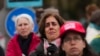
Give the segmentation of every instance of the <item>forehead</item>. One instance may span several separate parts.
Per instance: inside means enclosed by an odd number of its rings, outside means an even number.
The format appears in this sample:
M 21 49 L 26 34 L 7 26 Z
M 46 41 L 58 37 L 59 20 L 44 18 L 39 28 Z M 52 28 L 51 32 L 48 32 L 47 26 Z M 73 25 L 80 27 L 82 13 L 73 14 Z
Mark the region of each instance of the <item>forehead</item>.
M 54 16 L 50 16 L 46 18 L 46 23 L 51 22 L 58 22 L 56 18 Z

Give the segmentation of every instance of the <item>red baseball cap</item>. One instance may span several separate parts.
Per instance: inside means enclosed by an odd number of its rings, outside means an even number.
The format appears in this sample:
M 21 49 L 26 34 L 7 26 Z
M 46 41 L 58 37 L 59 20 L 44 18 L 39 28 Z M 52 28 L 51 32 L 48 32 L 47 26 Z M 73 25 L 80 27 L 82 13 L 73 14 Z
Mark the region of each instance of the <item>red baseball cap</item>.
M 66 32 L 70 30 L 73 31 L 78 32 L 84 34 L 86 33 L 84 28 L 82 24 L 80 22 L 76 21 L 66 21 L 68 22 L 64 22 L 66 23 L 62 25 L 60 29 L 60 36 L 61 36 Z

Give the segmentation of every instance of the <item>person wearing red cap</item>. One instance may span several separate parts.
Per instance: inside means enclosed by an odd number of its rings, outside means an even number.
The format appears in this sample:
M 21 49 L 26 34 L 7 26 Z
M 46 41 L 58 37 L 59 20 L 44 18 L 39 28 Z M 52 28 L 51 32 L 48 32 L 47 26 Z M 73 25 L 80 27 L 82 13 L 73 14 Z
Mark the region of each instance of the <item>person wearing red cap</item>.
M 97 56 L 97 54 L 93 52 L 93 51 L 89 45 L 87 43 L 85 39 L 85 37 L 86 33 L 84 28 L 82 24 L 80 22 L 76 21 L 69 21 L 67 22 L 63 25 L 61 26 L 60 31 L 61 35 L 60 33 L 61 39 L 61 44 L 60 48 L 61 48 L 60 52 L 60 56 Z

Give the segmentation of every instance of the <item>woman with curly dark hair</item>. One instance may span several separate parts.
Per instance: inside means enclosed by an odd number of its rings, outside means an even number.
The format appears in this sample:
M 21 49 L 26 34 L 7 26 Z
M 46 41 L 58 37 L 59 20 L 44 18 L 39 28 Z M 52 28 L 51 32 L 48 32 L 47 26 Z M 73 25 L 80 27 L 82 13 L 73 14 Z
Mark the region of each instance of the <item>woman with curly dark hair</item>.
M 53 8 L 49 8 L 47 9 L 46 9 L 42 15 L 42 18 L 40 19 L 39 26 L 39 30 L 41 37 L 42 41 L 38 47 L 37 46 L 37 51 L 33 52 L 35 51 L 32 52 L 30 56 L 55 56 L 56 55 L 57 56 L 58 54 L 60 43 L 60 36 L 59 38 L 60 32 L 60 28 L 64 22 L 64 21 L 60 15 L 59 14 L 58 10 Z

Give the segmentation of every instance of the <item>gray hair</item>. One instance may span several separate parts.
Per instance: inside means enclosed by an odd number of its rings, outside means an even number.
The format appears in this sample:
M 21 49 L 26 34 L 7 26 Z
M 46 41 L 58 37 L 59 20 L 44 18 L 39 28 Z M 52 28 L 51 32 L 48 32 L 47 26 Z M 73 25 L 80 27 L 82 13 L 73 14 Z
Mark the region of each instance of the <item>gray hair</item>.
M 21 19 L 21 17 L 24 17 L 28 19 L 30 23 L 32 23 L 34 26 L 34 23 L 31 16 L 28 14 L 19 14 L 19 15 L 13 18 L 14 23 L 15 21 L 15 26 L 17 26 L 17 23 L 18 19 Z
M 20 14 L 17 16 L 13 16 L 12 20 L 15 22 L 15 26 L 16 28 L 18 19 L 21 19 L 21 17 L 24 17 L 28 19 L 30 23 L 34 26 L 34 24 L 32 17 L 28 14 L 27 14 L 23 13 L 25 14 Z M 34 27 L 32 29 L 32 33 L 34 28 Z M 18 33 L 16 30 L 15 33 Z

